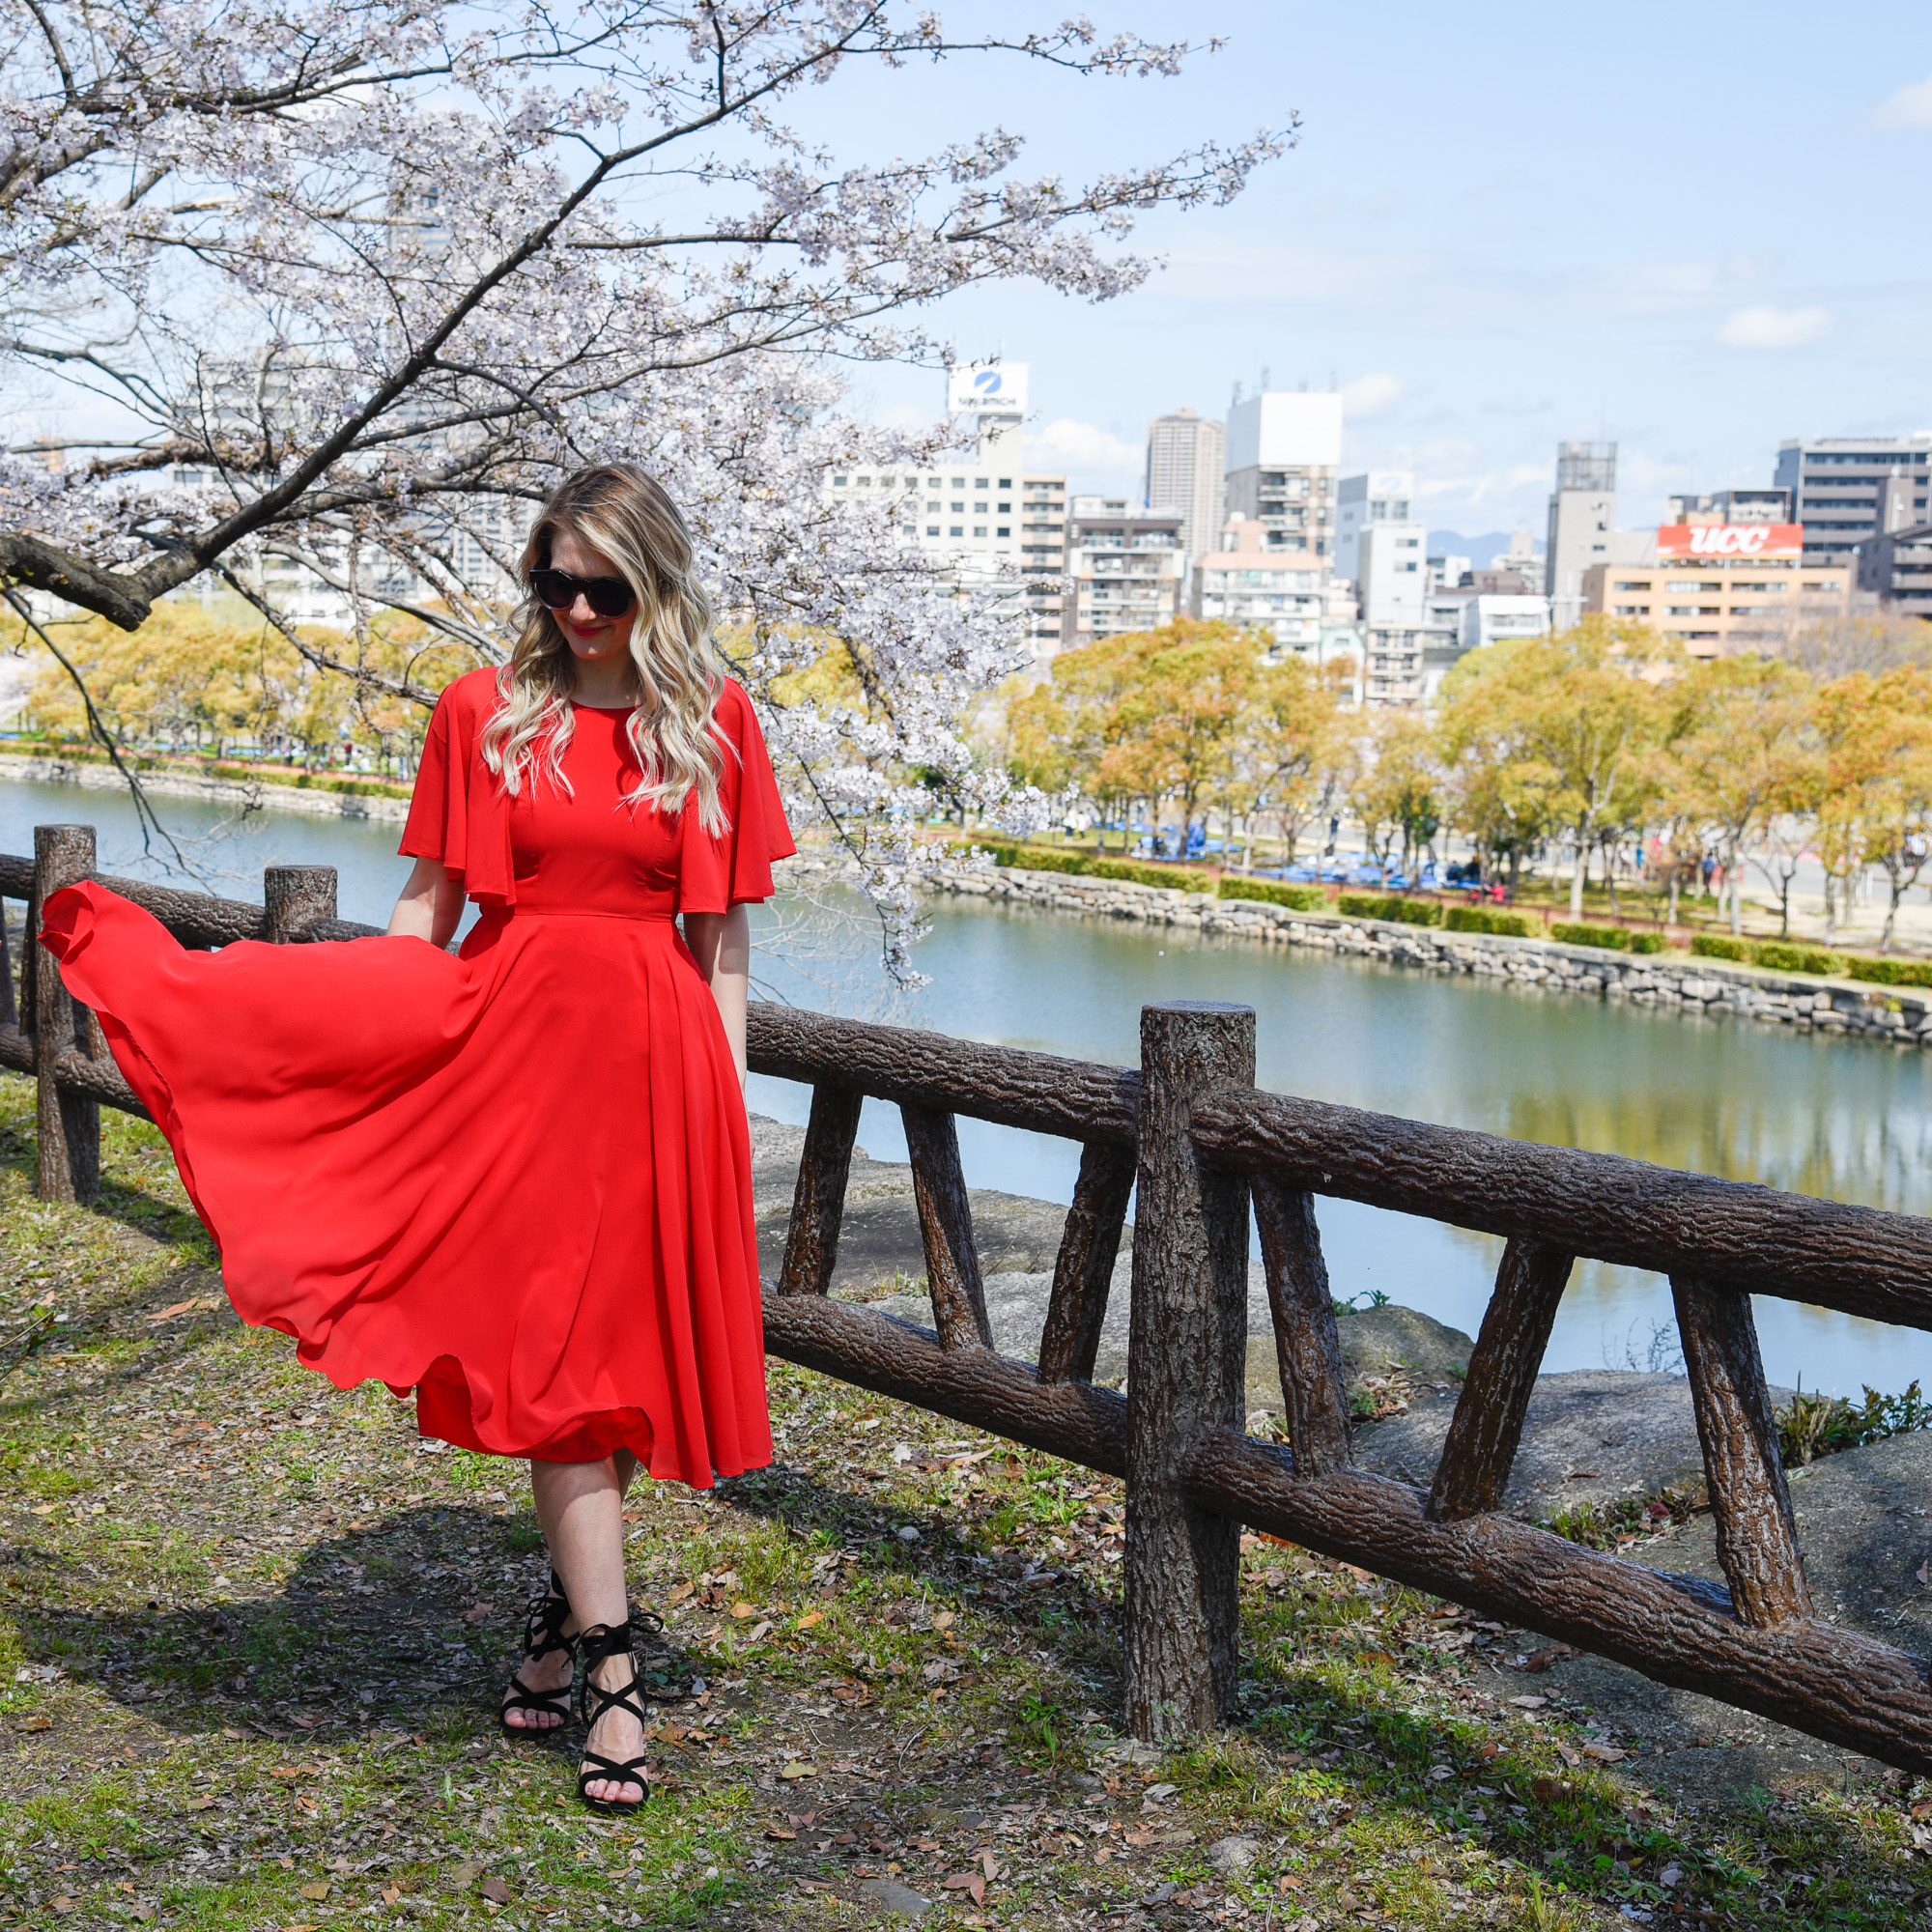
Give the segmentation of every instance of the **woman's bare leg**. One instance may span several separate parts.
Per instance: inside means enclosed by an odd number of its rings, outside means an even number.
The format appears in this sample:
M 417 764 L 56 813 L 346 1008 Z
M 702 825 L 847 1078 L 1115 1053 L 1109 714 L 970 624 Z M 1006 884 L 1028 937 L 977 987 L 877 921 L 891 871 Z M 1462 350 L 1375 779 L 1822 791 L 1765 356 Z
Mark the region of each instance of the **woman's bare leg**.
M 616 1458 L 591 1463 L 530 1463 L 536 1511 L 556 1571 L 573 1611 L 567 1631 L 622 1624 L 628 1616 L 628 1595 L 624 1571 L 622 1504 L 624 1490 L 637 1467 L 635 1457 L 619 1452 L 629 1470 L 620 1470 Z M 595 1726 L 589 1743 L 603 1755 L 623 1761 L 642 1750 L 642 1731 L 634 1717 L 614 1710 Z M 589 1786 L 589 1796 L 618 1802 L 637 1796 L 638 1786 L 613 1780 L 597 1780 Z M 625 1688 L 625 1667 L 619 1659 L 604 1664 L 593 1680 L 609 1690 Z M 534 1689 L 550 1688 L 548 1678 L 561 1682 L 565 1666 L 559 1657 L 554 1674 L 547 1664 L 533 1665 L 528 1679 Z

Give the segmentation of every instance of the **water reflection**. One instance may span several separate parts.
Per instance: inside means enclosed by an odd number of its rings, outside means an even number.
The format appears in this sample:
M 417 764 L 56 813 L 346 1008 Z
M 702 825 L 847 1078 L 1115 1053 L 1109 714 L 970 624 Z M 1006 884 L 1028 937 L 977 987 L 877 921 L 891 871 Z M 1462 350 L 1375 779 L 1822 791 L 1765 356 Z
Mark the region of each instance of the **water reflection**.
M 832 893 L 818 906 L 797 898 L 759 917 L 790 955 L 758 960 L 773 988 L 806 1006 L 874 1013 L 953 1034 L 1121 1064 L 1137 1062 L 1139 1006 L 1162 998 L 1226 999 L 1257 1008 L 1259 1078 L 1264 1087 L 1551 1144 L 1596 1149 L 1820 1196 L 1923 1214 L 1932 1209 L 1932 1070 L 1920 1053 L 1395 969 L 1187 933 L 1004 910 L 972 900 L 939 900 L 920 961 L 932 985 L 885 1008 L 875 971 L 877 926 L 849 896 Z M 395 856 L 399 826 L 259 812 L 239 823 L 219 809 L 167 799 L 166 818 L 188 837 L 212 891 L 257 900 L 265 863 L 334 864 L 343 917 L 383 923 L 408 867 Z M 1501 1247 L 1491 1237 L 1341 1202 L 1321 1205 L 1324 1238 L 1337 1293 L 1384 1293 L 1474 1332 Z M 1757 1304 L 1768 1371 L 1776 1379 L 1854 1391 L 1865 1378 L 1889 1389 L 1932 1373 L 1932 1338 L 1782 1302 Z M 1653 1330 L 1670 1323 L 1668 1286 L 1642 1272 L 1586 1263 L 1578 1267 L 1551 1338 L 1551 1368 L 1646 1361 Z M 0 851 L 31 852 L 34 823 L 95 823 L 103 869 L 161 878 L 165 869 L 144 855 L 132 810 L 114 792 L 0 781 Z M 974 1183 L 1066 1201 L 1078 1162 L 1070 1144 L 961 1121 L 961 1149 Z M 896 1111 L 868 1102 L 861 1134 L 873 1154 L 904 1158 Z M 753 1105 L 802 1122 L 810 1096 L 786 1083 L 753 1078 Z
M 1120 1064 L 1138 1061 L 1138 1008 L 1145 1001 L 1178 997 L 1240 1001 L 1258 1009 L 1258 1078 L 1263 1087 L 1545 1143 L 1599 1150 L 1829 1198 L 1925 1214 L 1932 1206 L 1932 1105 L 1925 1056 L 1904 1050 L 1381 966 L 1166 929 L 1006 910 L 974 900 L 938 901 L 919 962 L 934 982 L 910 1002 L 909 1024 Z M 1320 1209 L 1336 1293 L 1382 1293 L 1474 1332 L 1501 1252 L 1497 1239 L 1339 1201 Z M 1854 1391 L 1866 1378 L 1889 1389 L 1932 1371 L 1932 1337 L 1781 1302 L 1758 1303 L 1767 1368 L 1774 1379 Z M 1555 1369 L 1647 1363 L 1654 1335 L 1672 1321 L 1668 1284 L 1645 1272 L 1589 1263 L 1578 1265 L 1553 1333 L 1548 1365 Z M 962 1151 L 975 1183 L 1068 1200 L 1078 1159 L 1070 1145 L 960 1122 Z M 861 1131 L 875 1155 L 904 1157 L 895 1110 L 869 1105 Z M 756 1104 L 802 1122 L 803 1092 L 760 1081 Z

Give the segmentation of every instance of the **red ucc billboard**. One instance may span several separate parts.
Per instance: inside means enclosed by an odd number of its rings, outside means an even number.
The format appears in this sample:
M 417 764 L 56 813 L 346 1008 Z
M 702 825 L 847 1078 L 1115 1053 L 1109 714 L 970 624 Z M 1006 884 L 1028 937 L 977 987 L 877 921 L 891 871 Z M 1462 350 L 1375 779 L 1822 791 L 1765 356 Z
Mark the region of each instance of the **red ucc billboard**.
M 1799 558 L 1803 552 L 1804 526 L 1800 525 L 1750 524 L 1715 526 L 1667 526 L 1658 528 L 1657 547 L 1661 559 L 1721 557 L 1759 558 Z

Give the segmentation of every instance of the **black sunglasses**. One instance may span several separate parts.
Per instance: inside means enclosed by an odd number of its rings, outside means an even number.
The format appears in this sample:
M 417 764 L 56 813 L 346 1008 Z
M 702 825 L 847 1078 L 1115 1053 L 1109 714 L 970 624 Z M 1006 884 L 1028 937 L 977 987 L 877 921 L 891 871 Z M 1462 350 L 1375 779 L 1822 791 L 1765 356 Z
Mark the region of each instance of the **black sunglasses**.
M 619 577 L 582 577 L 550 567 L 532 570 L 528 579 L 529 588 L 540 603 L 551 611 L 567 611 L 581 594 L 594 613 L 605 618 L 617 618 L 633 608 L 636 598 L 630 582 Z

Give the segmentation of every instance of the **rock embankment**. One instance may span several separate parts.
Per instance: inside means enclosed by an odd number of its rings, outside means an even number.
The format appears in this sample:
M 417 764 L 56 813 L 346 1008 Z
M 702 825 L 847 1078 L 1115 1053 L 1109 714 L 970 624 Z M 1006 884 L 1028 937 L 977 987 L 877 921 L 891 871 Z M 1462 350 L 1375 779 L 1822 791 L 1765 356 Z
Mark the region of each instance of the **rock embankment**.
M 1688 1382 L 1681 1377 L 1602 1370 L 1539 1377 L 1504 1508 L 1540 1522 L 1593 1511 L 1602 1539 L 1645 1567 L 1721 1581 L 1712 1517 L 1706 1509 L 1657 1517 L 1645 1534 L 1616 1534 L 1630 1505 L 1673 1489 L 1696 1494 L 1703 1465 Z M 1593 1716 L 1623 1774 L 1688 1798 L 1728 1798 L 1754 1788 L 1835 1787 L 1851 1771 L 1844 1753 L 1747 1713 L 1651 1682 L 1627 1668 L 1529 1634 L 1464 1618 L 1443 1644 L 1466 1647 L 1473 1688 L 1520 1703 L 1527 1694 Z M 1932 1431 L 1875 1444 L 1790 1472 L 1798 1533 L 1819 1615 L 1920 1654 L 1932 1644 Z M 1394 1411 L 1356 1423 L 1352 1448 L 1360 1466 L 1419 1487 L 1431 1481 L 1472 1346 L 1471 1338 L 1409 1308 L 1389 1306 L 1348 1314 L 1340 1321 L 1346 1375 L 1361 1405 Z M 931 1319 L 909 1168 L 856 1153 L 835 1293 L 927 1327 Z M 1065 1210 L 1050 1204 L 973 1189 L 970 1205 L 984 1259 L 996 1347 L 1027 1360 L 1036 1352 Z M 753 1120 L 754 1193 L 764 1272 L 777 1272 L 804 1132 L 768 1120 Z M 1271 1326 L 1258 1274 L 1251 1278 L 1247 1398 L 1252 1426 L 1265 1427 L 1282 1406 Z M 1097 1379 L 1123 1375 L 1130 1267 L 1125 1255 L 1114 1277 Z
M 1379 960 L 1389 964 L 1492 979 L 1520 985 L 1690 1010 L 1731 1013 L 1799 1030 L 1856 1035 L 1915 1046 L 1932 1043 L 1932 992 L 1776 972 L 1676 954 L 1630 955 L 1539 939 L 1446 931 L 1117 881 L 1014 867 L 975 868 L 944 867 L 930 881 L 934 891 L 1075 916 L 1126 920 Z
M 336 817 L 401 824 L 408 818 L 409 800 L 360 792 L 337 792 L 322 784 L 311 786 L 199 776 L 193 773 L 161 769 L 139 772 L 142 788 L 155 795 L 188 798 L 232 809 L 273 810 L 317 817 Z M 0 779 L 126 792 L 126 781 L 114 766 L 82 760 L 0 753 Z

